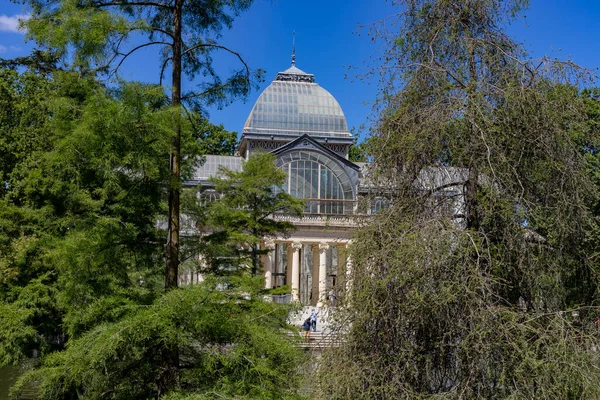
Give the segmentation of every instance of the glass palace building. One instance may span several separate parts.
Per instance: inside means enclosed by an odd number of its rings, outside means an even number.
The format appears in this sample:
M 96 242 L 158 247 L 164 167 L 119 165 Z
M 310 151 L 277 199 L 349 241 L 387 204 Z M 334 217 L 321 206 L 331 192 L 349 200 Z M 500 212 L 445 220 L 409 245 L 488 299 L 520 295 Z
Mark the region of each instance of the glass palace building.
M 243 128 L 238 156 L 207 156 L 204 165 L 197 169 L 190 185 L 202 184 L 206 194 L 211 193 L 208 179 L 216 174 L 220 165 L 233 170 L 240 170 L 243 159 L 258 151 L 272 152 L 276 157 L 277 166 L 287 173 L 287 181 L 284 186 L 285 191 L 305 201 L 304 216 L 274 215 L 275 219 L 291 221 L 296 227 L 289 237 L 266 238 L 261 246 L 269 251 L 263 260 L 266 289 L 289 285 L 292 290 L 292 298 L 308 305 L 322 305 L 330 289 L 342 290 L 346 283 L 345 276 L 351 265 L 346 256 L 346 250 L 357 214 L 369 213 L 370 209 L 359 213 L 358 198 L 369 190 L 364 183 L 363 172 L 365 164 L 348 161 L 349 149 L 353 142 L 343 111 L 336 99 L 316 82 L 314 75 L 303 72 L 293 64 L 290 68 L 277 74 L 274 80 L 262 93 L 254 105 Z M 190 275 L 186 280 L 195 278 Z

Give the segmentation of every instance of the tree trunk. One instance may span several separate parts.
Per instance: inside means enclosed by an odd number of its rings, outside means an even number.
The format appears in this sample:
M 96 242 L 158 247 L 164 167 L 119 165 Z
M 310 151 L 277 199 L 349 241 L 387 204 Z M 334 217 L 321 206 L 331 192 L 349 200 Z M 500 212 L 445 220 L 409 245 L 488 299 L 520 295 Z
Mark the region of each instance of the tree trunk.
M 162 352 L 162 357 L 163 363 L 161 372 L 157 378 L 157 399 L 168 393 L 177 387 L 179 363 L 179 353 L 178 348 L 165 348 Z
M 173 16 L 173 63 L 172 80 L 173 132 L 172 145 L 170 157 L 170 167 L 171 173 L 169 185 L 169 209 L 168 236 L 166 248 L 166 263 L 165 286 L 166 290 L 177 288 L 178 284 L 180 214 L 180 163 L 181 129 L 180 116 L 181 90 L 182 42 L 181 37 L 183 0 L 176 0 Z M 177 348 L 164 348 L 163 355 L 163 372 L 158 378 L 157 386 L 159 396 L 165 394 L 178 385 L 179 352 Z
M 252 276 L 256 276 L 259 270 L 260 263 L 258 251 L 258 245 L 253 243 L 252 248 Z
M 183 0 L 176 0 L 174 10 L 173 49 L 172 66 L 173 64 L 172 79 L 172 94 L 173 120 L 174 124 L 173 129 L 172 147 L 170 157 L 170 167 L 171 175 L 169 185 L 169 205 L 168 235 L 166 249 L 166 263 L 165 286 L 166 290 L 178 287 L 179 245 L 180 221 L 180 163 L 181 129 L 180 113 L 181 97 L 182 42 L 181 37 Z

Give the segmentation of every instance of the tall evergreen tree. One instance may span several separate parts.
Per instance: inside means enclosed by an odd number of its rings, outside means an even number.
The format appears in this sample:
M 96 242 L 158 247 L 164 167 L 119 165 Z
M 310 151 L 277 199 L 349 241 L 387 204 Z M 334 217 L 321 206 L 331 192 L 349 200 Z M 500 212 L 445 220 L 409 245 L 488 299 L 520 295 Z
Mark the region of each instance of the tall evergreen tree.
M 170 161 L 171 178 L 168 194 L 169 208 L 166 259 L 165 288 L 177 287 L 179 256 L 181 170 L 181 132 L 183 105 L 186 101 L 196 106 L 210 104 L 223 104 L 232 97 L 245 96 L 248 92 L 253 74 L 239 54 L 216 42 L 223 27 L 230 27 L 234 16 L 247 9 L 253 0 L 198 1 L 182 0 L 157 1 L 28 0 L 24 2 L 31 7 L 31 17 L 27 22 L 28 36 L 36 40 L 39 45 L 57 50 L 66 56 L 70 56 L 74 66 L 84 72 L 116 72 L 127 59 L 141 49 L 151 47 L 160 49 L 162 67 L 159 74 L 160 85 L 169 64 L 171 68 L 170 86 L 170 101 L 173 108 Z M 230 53 L 242 67 L 223 81 L 212 67 L 212 54 L 216 49 Z M 203 77 L 195 91 L 183 92 L 183 75 L 190 78 Z M 139 43 L 141 37 L 147 38 Z
M 323 398 L 498 398 L 531 399 L 597 398 L 600 394 L 596 381 L 600 378 L 595 360 L 597 280 L 584 251 L 584 240 L 592 222 L 588 207 L 597 197 L 578 141 L 586 118 L 584 102 L 575 85 L 580 85 L 587 74 L 568 61 L 529 60 L 525 51 L 504 32 L 504 28 L 527 6 L 527 0 L 404 0 L 395 2 L 399 14 L 372 29 L 376 40 L 387 40 L 381 63 L 383 86 L 379 110 L 381 117 L 370 142 L 376 165 L 372 181 L 393 189 L 392 206 L 358 231 L 352 250 L 353 264 L 351 304 L 341 333 L 346 341 L 325 357 L 322 380 Z
M 164 196 L 171 172 L 163 161 L 169 153 L 172 115 L 162 87 L 126 83 L 110 90 L 88 78 L 67 72 L 56 72 L 51 75 L 0 69 L 0 84 L 3 106 L 0 115 L 0 135 L 2 187 L 0 194 L 0 366 L 18 362 L 37 353 L 42 364 L 24 375 L 13 390 L 16 397 L 23 388 L 36 386 L 42 399 L 89 398 L 187 398 L 249 397 L 260 398 L 294 398 L 298 381 L 287 379 L 301 359 L 292 337 L 285 335 L 287 307 L 264 301 L 261 293 L 263 279 L 244 276 L 211 279 L 196 287 L 164 293 L 162 259 L 164 241 L 155 223 L 164 210 Z M 191 161 L 201 151 L 193 135 L 197 132 L 186 120 L 182 127 L 182 149 Z M 184 162 L 182 170 L 185 175 L 192 165 Z
M 33 72 L 20 73 L 0 69 L 5 114 L 0 115 L 0 123 L 3 127 L 0 144 L 6 151 L 2 156 L 2 181 L 0 222 L 0 300 L 5 307 L 19 310 L 22 323 L 35 334 L 32 340 L 23 341 L 10 336 L 11 329 L 1 329 L 0 354 L 4 351 L 2 363 L 15 362 L 36 350 L 60 349 L 67 338 L 73 338 L 100 321 L 118 316 L 120 307 L 126 303 L 149 303 L 160 293 L 157 279 L 162 275 L 156 263 L 161 253 L 159 233 L 156 228 L 156 219 L 163 208 L 164 189 L 168 180 L 168 168 L 161 165 L 169 146 L 163 130 L 172 122 L 166 106 L 167 100 L 161 89 L 139 85 L 124 86 L 110 94 L 96 82 L 62 71 L 43 77 Z M 3 313 L 2 325 L 15 327 L 7 313 Z M 184 142 L 191 138 L 187 128 Z M 105 115 L 113 115 L 109 122 Z
M 261 240 L 279 235 L 285 235 L 296 227 L 290 222 L 277 220 L 273 214 L 284 213 L 299 216 L 303 209 L 303 201 L 292 196 L 282 189 L 286 179 L 286 174 L 275 166 L 275 157 L 268 153 L 256 153 L 244 162 L 240 171 L 233 171 L 221 166 L 218 176 L 211 178 L 216 190 L 221 196 L 219 200 L 207 203 L 195 196 L 190 197 L 189 206 L 190 215 L 204 224 L 205 234 L 200 239 L 198 247 L 215 272 L 221 269 L 222 262 L 239 266 L 248 266 L 252 276 L 260 272 L 260 256 L 266 252 L 260 248 Z M 240 268 L 236 268 L 236 273 L 240 272 Z

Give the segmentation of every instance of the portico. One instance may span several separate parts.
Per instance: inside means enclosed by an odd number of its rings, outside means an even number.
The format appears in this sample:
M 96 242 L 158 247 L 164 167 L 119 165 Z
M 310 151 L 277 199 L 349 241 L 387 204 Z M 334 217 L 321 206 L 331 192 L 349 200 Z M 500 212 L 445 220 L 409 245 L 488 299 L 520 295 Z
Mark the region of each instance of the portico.
M 344 290 L 347 279 L 345 272 L 348 262 L 346 249 L 350 240 L 327 241 L 327 239 L 319 240 L 297 237 L 293 238 L 263 241 L 262 248 L 268 251 L 263 257 L 265 284 L 265 289 L 271 289 L 285 285 L 289 285 L 291 289 L 292 300 L 300 302 L 307 305 L 322 306 L 326 304 L 329 291 L 333 289 L 337 292 Z

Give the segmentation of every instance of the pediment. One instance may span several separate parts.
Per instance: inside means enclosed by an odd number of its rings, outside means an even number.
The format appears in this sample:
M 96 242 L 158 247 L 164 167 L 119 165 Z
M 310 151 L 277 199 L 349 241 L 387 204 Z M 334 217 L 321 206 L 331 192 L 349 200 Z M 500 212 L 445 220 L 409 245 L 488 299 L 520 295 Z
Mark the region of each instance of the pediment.
M 357 171 L 361 168 L 356 164 L 350 161 L 324 146 L 309 135 L 305 134 L 271 152 L 271 153 L 278 156 L 291 151 L 302 150 L 312 150 L 324 154 L 345 166 Z

